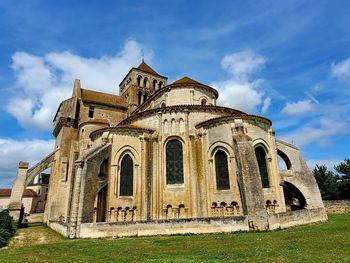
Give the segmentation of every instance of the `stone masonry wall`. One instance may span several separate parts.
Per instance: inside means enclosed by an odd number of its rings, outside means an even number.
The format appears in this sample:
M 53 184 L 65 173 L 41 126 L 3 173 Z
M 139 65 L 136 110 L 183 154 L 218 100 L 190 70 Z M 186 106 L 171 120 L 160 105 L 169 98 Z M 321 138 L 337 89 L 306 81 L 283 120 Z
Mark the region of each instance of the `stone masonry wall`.
M 350 200 L 323 200 L 324 205 L 327 213 L 350 213 Z
M 209 218 L 193 219 L 171 220 L 163 220 L 143 221 L 131 223 L 86 223 L 81 225 L 80 234 L 79 238 L 95 238 L 112 237 L 135 236 L 169 235 L 178 234 L 185 234 L 192 233 L 190 234 L 207 233 L 245 231 L 249 230 L 247 217 L 232 217 L 230 218 Z
M 326 215 L 325 217 L 325 212 L 323 208 L 316 208 L 312 209 L 305 209 L 281 213 L 271 214 L 269 216 L 269 230 L 273 230 L 281 228 L 286 228 L 295 226 L 300 225 L 315 223 L 325 222 L 327 219 Z

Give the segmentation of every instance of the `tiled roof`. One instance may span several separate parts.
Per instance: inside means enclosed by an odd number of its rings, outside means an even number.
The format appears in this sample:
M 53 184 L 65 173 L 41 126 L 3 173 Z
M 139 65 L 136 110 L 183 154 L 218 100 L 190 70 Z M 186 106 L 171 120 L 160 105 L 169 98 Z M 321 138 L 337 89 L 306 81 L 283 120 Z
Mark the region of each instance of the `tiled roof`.
M 39 195 L 33 190 L 31 189 L 25 189 L 23 195 L 23 197 L 34 197 Z M 12 189 L 0 189 L 0 197 L 10 197 L 11 195 L 11 193 Z
M 159 74 L 155 71 L 148 65 L 143 61 L 142 62 L 137 68 L 138 69 L 147 73 L 153 74 L 154 75 L 158 75 L 159 77 Z
M 127 107 L 127 103 L 125 98 L 120 96 L 95 91 L 91 90 L 83 89 L 81 90 L 82 94 L 82 101 L 87 102 L 116 107 Z
M 202 84 L 186 76 L 182 78 L 177 80 L 171 84 Z

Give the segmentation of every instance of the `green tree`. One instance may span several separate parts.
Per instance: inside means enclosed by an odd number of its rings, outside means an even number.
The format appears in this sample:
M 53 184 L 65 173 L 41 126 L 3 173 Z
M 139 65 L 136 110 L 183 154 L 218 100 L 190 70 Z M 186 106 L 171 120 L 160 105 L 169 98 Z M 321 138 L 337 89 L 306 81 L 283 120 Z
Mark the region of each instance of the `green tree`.
M 339 194 L 341 199 L 350 199 L 350 159 L 345 159 L 344 161 L 334 167 L 338 174 L 340 174 L 338 176 L 337 185 L 338 183 Z
M 325 165 L 316 165 L 316 166 L 313 171 L 314 176 L 318 184 L 321 193 L 322 199 L 327 200 L 331 200 L 338 199 L 339 197 L 337 182 L 337 177 L 333 172 L 329 171 Z

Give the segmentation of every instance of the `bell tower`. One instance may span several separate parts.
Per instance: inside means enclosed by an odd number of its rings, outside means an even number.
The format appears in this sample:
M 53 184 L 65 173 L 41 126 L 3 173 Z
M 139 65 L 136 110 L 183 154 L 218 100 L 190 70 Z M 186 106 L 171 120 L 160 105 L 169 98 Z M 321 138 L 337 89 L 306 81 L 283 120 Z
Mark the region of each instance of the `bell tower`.
M 119 95 L 126 98 L 128 105 L 128 114 L 132 113 L 137 107 L 145 102 L 153 93 L 167 85 L 167 77 L 160 75 L 142 60 L 141 64 L 136 68 L 133 67 L 128 73 L 119 85 L 120 90 Z

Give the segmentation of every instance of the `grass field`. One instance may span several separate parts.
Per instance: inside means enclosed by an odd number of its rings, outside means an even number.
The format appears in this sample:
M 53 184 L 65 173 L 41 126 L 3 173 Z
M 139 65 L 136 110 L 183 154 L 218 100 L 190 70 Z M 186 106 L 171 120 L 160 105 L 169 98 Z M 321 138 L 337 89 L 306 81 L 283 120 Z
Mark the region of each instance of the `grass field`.
M 138 237 L 103 240 L 94 239 L 84 240 L 70 240 L 62 237 L 43 225 L 34 225 L 19 231 L 7 249 L 0 250 L 0 262 L 234 262 L 301 262 L 305 263 L 316 262 L 350 262 L 350 214 L 329 215 L 329 221 L 323 224 L 303 226 L 271 232 L 254 232 L 176 236 Z

